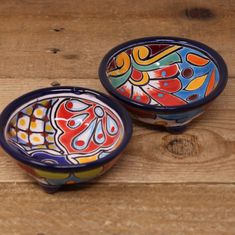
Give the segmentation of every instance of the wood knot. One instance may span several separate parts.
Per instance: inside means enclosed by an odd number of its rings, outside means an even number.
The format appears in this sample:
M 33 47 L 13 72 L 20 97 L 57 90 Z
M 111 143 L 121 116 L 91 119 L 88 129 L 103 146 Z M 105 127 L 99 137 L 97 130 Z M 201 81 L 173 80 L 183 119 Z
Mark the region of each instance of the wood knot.
M 51 86 L 56 87 L 62 85 L 57 81 L 53 81 L 51 84 Z
M 165 149 L 172 154 L 176 158 L 183 158 L 190 157 L 198 155 L 199 151 L 199 149 L 198 138 L 195 136 L 187 134 L 183 135 L 168 135 L 164 137 L 163 136 L 164 145 Z
M 57 53 L 61 51 L 60 49 L 56 48 L 48 48 L 47 51 L 49 53 L 57 54 Z
M 189 8 L 191 9 L 187 9 L 185 10 L 185 14 L 188 18 L 195 19 L 202 19 L 204 20 L 209 19 L 214 17 L 214 15 L 212 11 L 210 9 L 206 8 Z
M 63 27 L 60 27 L 56 28 L 51 29 L 55 32 L 60 32 L 64 31 L 64 28 Z

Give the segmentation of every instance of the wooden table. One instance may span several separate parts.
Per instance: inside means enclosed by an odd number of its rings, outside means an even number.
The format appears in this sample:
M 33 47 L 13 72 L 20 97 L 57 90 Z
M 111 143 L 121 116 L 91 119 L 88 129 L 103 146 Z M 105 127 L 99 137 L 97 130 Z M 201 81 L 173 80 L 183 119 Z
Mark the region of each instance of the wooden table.
M 115 45 L 130 39 L 154 35 L 174 35 L 198 40 L 211 46 L 223 56 L 229 68 L 229 81 L 225 91 L 213 104 L 206 114 L 194 121 L 187 131 L 179 135 L 171 135 L 166 132 L 135 124 L 133 137 L 121 160 L 111 171 L 97 181 L 80 190 L 64 191 L 51 195 L 47 194 L 19 169 L 1 149 L 0 156 L 0 234 L 44 235 L 59 234 L 145 235 L 210 234 L 235 234 L 235 56 L 234 41 L 235 31 L 235 1 L 171 0 L 166 1 L 148 0 L 119 1 L 103 0 L 85 0 L 81 1 L 71 0 L 36 0 L 0 0 L 0 49 L 1 55 L 0 72 L 1 92 L 0 110 L 13 99 L 26 92 L 54 84 L 83 86 L 105 91 L 99 81 L 97 72 L 99 64 L 104 54 Z

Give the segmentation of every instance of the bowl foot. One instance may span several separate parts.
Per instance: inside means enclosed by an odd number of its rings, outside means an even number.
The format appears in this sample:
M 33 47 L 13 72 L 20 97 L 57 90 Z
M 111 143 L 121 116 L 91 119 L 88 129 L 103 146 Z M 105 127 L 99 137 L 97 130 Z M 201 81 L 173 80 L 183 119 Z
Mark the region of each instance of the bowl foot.
M 58 186 L 54 185 L 56 186 L 50 185 L 46 185 L 42 184 L 44 185 L 40 184 L 44 191 L 50 194 L 56 193 L 61 187 L 62 186 Z
M 176 126 L 170 127 L 166 127 L 166 130 L 171 133 L 174 134 L 182 133 L 187 127 L 187 125 L 184 125 L 180 126 Z

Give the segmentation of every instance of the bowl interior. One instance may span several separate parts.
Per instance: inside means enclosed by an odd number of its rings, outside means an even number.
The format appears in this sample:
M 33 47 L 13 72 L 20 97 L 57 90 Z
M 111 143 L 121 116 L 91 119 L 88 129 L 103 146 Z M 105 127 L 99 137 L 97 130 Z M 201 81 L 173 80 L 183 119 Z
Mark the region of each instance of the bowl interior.
M 5 138 L 12 148 L 16 148 L 21 150 L 25 154 L 25 158 L 33 159 L 34 161 L 50 165 L 58 165 L 62 166 L 94 163 L 100 159 L 108 158 L 110 153 L 116 150 L 122 141 L 124 136 L 124 128 L 122 120 L 117 112 L 102 100 L 88 92 L 77 94 L 71 92 L 61 93 L 55 94 L 45 95 L 32 99 L 25 103 L 20 105 L 11 115 L 5 129 Z
M 129 99 L 138 103 L 159 106 L 179 106 L 198 101 L 209 95 L 217 86 L 220 77 L 217 66 L 213 60 L 209 57 L 207 53 L 195 47 L 190 47 L 179 43 L 173 44 L 169 44 L 161 42 L 145 43 L 129 46 L 113 54 L 107 63 L 106 74 L 111 84 L 119 94 Z

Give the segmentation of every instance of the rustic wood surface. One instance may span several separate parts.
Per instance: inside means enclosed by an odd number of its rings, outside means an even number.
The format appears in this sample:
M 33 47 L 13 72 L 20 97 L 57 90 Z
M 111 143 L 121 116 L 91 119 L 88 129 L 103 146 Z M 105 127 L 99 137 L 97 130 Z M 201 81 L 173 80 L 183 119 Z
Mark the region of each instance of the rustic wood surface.
M 183 134 L 175 135 L 135 122 L 132 141 L 124 152 L 124 156 L 110 172 L 95 182 L 79 190 L 64 191 L 53 195 L 47 195 L 31 179 L 18 169 L 9 157 L 0 148 L 0 234 L 22 234 L 39 235 L 62 234 L 107 234 L 111 235 L 194 234 L 226 234 L 230 235 L 235 234 L 235 68 L 235 23 L 235 1 L 231 0 L 199 0 L 170 0 L 166 1 L 152 0 L 134 0 L 130 1 L 94 0 L 57 0 L 0 0 L 0 49 L 1 53 L 0 72 L 0 111 L 13 99 L 26 92 L 55 84 L 81 86 L 89 87 L 105 92 L 99 81 L 97 71 L 103 55 L 115 45 L 130 39 L 155 35 L 167 35 L 185 37 L 198 40 L 209 45 L 218 51 L 224 58 L 229 68 L 229 82 L 223 93 L 203 116 L 194 121 Z

